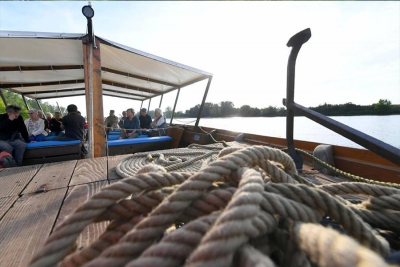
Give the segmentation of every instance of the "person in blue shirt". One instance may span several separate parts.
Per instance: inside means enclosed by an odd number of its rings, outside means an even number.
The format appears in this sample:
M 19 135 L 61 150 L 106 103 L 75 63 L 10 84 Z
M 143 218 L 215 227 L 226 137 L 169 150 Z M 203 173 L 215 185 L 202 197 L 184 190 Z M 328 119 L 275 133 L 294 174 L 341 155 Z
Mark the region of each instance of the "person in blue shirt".
M 125 120 L 124 121 L 123 128 L 119 137 L 119 139 L 123 139 L 136 138 L 140 135 L 141 135 L 139 119 L 135 116 L 134 117 L 135 113 L 134 109 L 130 108 L 128 109 L 127 110 L 127 116 Z

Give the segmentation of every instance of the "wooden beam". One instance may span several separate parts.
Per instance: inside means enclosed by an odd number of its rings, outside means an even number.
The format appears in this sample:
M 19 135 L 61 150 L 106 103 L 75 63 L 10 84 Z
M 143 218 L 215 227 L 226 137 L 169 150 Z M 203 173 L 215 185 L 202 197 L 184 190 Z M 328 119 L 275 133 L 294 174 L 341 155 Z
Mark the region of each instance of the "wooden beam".
M 102 95 L 103 91 L 102 89 L 101 66 L 100 43 L 96 37 L 94 45 L 90 43 L 87 35 L 83 40 L 84 78 L 85 76 L 86 98 L 86 106 L 89 129 L 89 154 L 93 157 L 101 157 L 106 156 L 106 144 L 105 135 L 103 127 L 104 123 L 103 100 Z
M 31 83 L 6 83 L 0 84 L 0 88 L 8 88 L 23 87 L 42 86 L 54 85 L 71 84 L 84 83 L 84 80 L 82 79 L 79 79 L 75 80 L 68 80 L 51 82 L 47 82 Z
M 179 85 L 171 83 L 169 83 L 165 81 L 158 80 L 142 76 L 116 70 L 104 67 L 102 67 L 102 70 L 106 72 L 109 72 L 115 74 L 121 75 L 121 76 L 134 78 L 151 82 L 161 84 L 167 86 L 169 86 L 178 87 Z
M 9 71 L 21 71 L 19 72 L 26 71 L 31 71 L 50 70 L 54 70 L 52 71 L 61 70 L 81 69 L 83 69 L 83 66 L 81 65 L 59 65 L 55 66 L 7 66 L 0 67 L 0 71 L 4 72 Z
M 118 87 L 135 90 L 137 91 L 149 93 L 157 95 L 161 94 L 164 92 L 155 90 L 145 88 L 122 83 L 114 82 L 106 80 L 103 80 L 103 84 L 105 84 Z

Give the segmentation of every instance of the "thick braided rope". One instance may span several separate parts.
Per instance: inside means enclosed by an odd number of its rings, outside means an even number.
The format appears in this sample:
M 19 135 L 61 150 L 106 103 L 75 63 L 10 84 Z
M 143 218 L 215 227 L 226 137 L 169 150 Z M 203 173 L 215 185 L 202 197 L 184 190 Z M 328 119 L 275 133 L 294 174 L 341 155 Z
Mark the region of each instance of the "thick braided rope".
M 96 240 L 89 246 L 75 252 L 67 256 L 58 266 L 61 267 L 73 267 L 82 266 L 86 263 L 98 256 L 108 247 L 115 244 L 131 229 L 139 222 L 144 218 L 141 214 L 133 217 L 127 221 L 114 221 L 109 225 L 104 233 Z
M 349 266 L 362 267 L 379 267 L 388 266 L 379 256 L 362 246 L 352 239 L 333 230 L 319 225 L 306 223 L 297 223 L 294 228 L 293 232 L 296 240 L 302 250 L 306 252 L 310 257 L 312 261 L 318 263 L 318 266 L 323 267 L 345 267 Z
M 317 188 L 321 189 L 327 192 L 332 195 L 343 194 L 360 194 L 372 196 L 376 197 L 383 196 L 389 196 L 395 194 L 400 194 L 400 189 L 393 188 L 389 187 L 364 183 L 348 182 L 343 182 L 339 183 L 329 184 L 317 186 Z
M 126 267 L 140 267 L 144 266 L 149 267 L 157 267 L 161 266 L 166 267 L 173 267 L 181 265 L 192 252 L 199 243 L 201 239 L 215 221 L 220 214 L 220 212 L 216 212 L 197 219 L 185 225 L 177 231 L 173 232 L 165 237 L 158 243 L 150 247 L 145 251 L 144 251 L 140 257 L 130 262 Z
M 30 266 L 35 266 L 39 267 L 48 266 L 53 266 L 67 254 L 76 239 L 85 227 L 89 224 L 99 215 L 116 202 L 127 197 L 132 194 L 140 192 L 144 190 L 155 189 L 166 186 L 170 186 L 181 183 L 189 177 L 191 173 L 148 173 L 144 174 L 139 174 L 134 177 L 124 179 L 105 188 L 100 192 L 96 194 L 79 207 L 64 221 L 58 226 L 46 242 L 44 247 L 33 257 Z
M 186 181 L 171 195 L 166 199 L 145 219 L 140 223 L 122 239 L 120 243 L 107 249 L 96 259 L 86 266 L 107 266 L 111 264 L 115 266 L 121 266 L 125 264 L 130 260 L 135 258 L 139 255 L 158 238 L 163 232 L 179 215 L 195 199 L 201 196 L 202 192 L 214 182 L 218 181 L 224 177 L 229 180 L 239 180 L 236 172 L 239 168 L 258 164 L 260 160 L 269 159 L 280 162 L 291 172 L 296 172 L 295 165 L 289 156 L 281 151 L 266 147 L 255 146 L 242 149 L 227 155 L 220 159 L 213 162 L 206 168 L 191 177 Z
M 128 212 L 133 216 L 134 225 L 130 222 L 126 223 L 121 226 L 104 233 L 90 246 L 76 252 L 67 258 L 63 263 L 67 267 L 71 262 L 80 263 L 79 266 L 80 266 L 98 256 L 106 248 L 116 243 L 124 235 L 136 225 L 139 214 L 146 214 L 159 204 L 168 194 L 159 190 L 156 191 L 152 191 L 142 196 L 143 198 L 136 196 L 129 200 L 123 200 L 119 202 L 130 203 L 123 206 L 124 211 L 119 210 L 115 213 L 111 213 L 113 218 L 120 220 L 129 217 Z M 196 200 L 192 204 L 182 215 L 179 220 L 187 221 L 218 210 L 229 202 L 236 189 L 231 187 L 224 189 L 216 189 Z M 142 203 L 138 204 L 136 200 L 140 200 Z M 71 266 L 78 266 L 76 263 Z M 107 246 L 102 245 L 107 243 Z M 144 201 L 146 204 L 142 205 Z
M 346 206 L 341 203 L 340 201 L 321 190 L 316 190 L 300 184 L 299 185 L 285 184 L 265 184 L 264 189 L 265 191 L 282 195 L 288 198 L 307 205 L 314 209 L 320 209 L 321 211 L 326 213 L 333 218 L 336 222 L 341 224 L 348 234 L 354 237 L 361 243 L 384 256 L 388 256 L 388 248 L 382 244 L 372 232 L 372 229 L 365 223 L 352 211 Z
M 388 209 L 396 211 L 400 211 L 400 194 L 392 194 L 394 195 L 387 196 L 383 196 L 375 197 L 361 203 L 364 207 L 371 210 L 375 210 Z
M 293 238 L 291 238 L 290 234 L 287 227 L 282 227 L 278 229 L 273 233 L 269 236 L 271 244 L 273 242 L 275 250 L 279 250 L 281 253 L 281 266 L 302 267 L 311 267 L 310 261 L 308 260 L 307 256 L 298 246 Z
M 262 201 L 263 181 L 259 173 L 251 169 L 244 169 L 242 178 L 238 188 L 231 201 L 211 228 L 202 239 L 200 243 L 190 256 L 185 265 L 189 267 L 202 266 L 216 266 L 229 265 L 232 261 L 234 252 L 242 245 L 251 238 L 268 232 L 272 232 L 277 226 L 275 218 L 266 212 L 264 218 L 259 218 L 262 213 L 260 206 Z
M 285 157 L 263 149 L 234 149 L 230 147 L 220 152 L 220 158 L 195 174 L 189 174 L 189 180 L 182 179 L 183 184 L 177 188 L 163 188 L 170 185 L 160 185 L 157 179 L 151 182 L 151 186 L 147 189 L 135 191 L 132 201 L 121 198 L 106 206 L 103 211 L 92 217 L 90 221 L 102 221 L 110 218 L 114 220 L 100 238 L 91 245 L 93 250 L 84 249 L 80 252 L 76 252 L 67 257 L 60 266 L 122 266 L 126 263 L 133 264 L 138 261 L 145 260 L 152 262 L 153 258 L 150 252 L 156 253 L 159 267 L 165 261 L 169 261 L 167 252 L 176 253 L 181 257 L 181 265 L 199 249 L 188 240 L 183 239 L 178 241 L 173 239 L 172 235 L 178 236 L 183 227 L 171 233 L 169 227 L 175 223 L 186 222 L 185 227 L 208 216 L 214 211 L 222 209 L 228 210 L 225 206 L 234 203 L 231 199 L 237 188 L 226 186 L 211 186 L 217 181 L 229 181 L 238 182 L 242 179 L 244 167 L 255 167 L 258 171 L 251 170 L 252 175 L 262 182 L 263 188 L 268 176 L 276 182 L 284 181 L 288 182 L 290 178 L 284 180 L 287 176 L 295 178 L 297 174 L 293 164 L 287 163 Z M 258 206 L 259 212 L 246 224 L 237 224 L 237 229 L 247 227 L 254 230 L 226 245 L 232 248 L 225 257 L 245 260 L 246 252 L 243 248 L 250 249 L 254 255 L 251 259 L 253 263 L 268 264 L 262 260 L 269 260 L 270 250 L 265 250 L 265 245 L 256 245 L 250 246 L 246 244 L 255 238 L 269 242 L 268 234 L 263 234 L 263 229 L 276 230 L 276 222 L 273 227 L 266 227 L 272 222 L 267 218 L 290 218 L 294 221 L 317 222 L 326 211 L 321 207 L 325 205 L 328 210 L 336 207 L 332 204 L 310 204 L 317 201 L 313 194 L 308 201 L 304 196 L 300 197 L 301 201 L 288 197 L 284 194 L 267 190 L 261 193 L 261 201 Z M 387 224 L 392 227 L 398 222 L 397 216 L 392 214 L 383 220 L 387 211 L 365 210 L 362 205 L 350 206 L 351 210 L 373 225 Z M 295 259 L 295 255 L 299 255 L 299 259 L 306 267 L 308 262 L 303 253 L 299 251 L 291 244 L 283 253 L 290 253 L 285 256 Z M 110 261 L 100 262 L 94 257 L 104 258 L 112 247 L 117 247 L 121 245 L 121 254 L 116 257 L 112 256 Z M 350 234 L 351 229 L 345 226 L 350 220 L 343 215 L 341 210 L 335 217 L 329 214 L 335 220 L 342 224 Z M 170 236 L 170 249 L 168 245 L 164 250 L 152 244 L 165 234 L 159 245 Z M 260 167 L 267 159 L 279 162 L 284 167 L 273 169 L 264 164 L 264 168 Z M 374 191 L 378 199 L 387 195 L 391 197 L 395 193 L 378 189 Z M 155 171 L 165 171 L 165 169 L 147 164 L 140 172 Z M 177 191 L 187 191 L 188 195 L 197 194 L 192 200 L 186 201 L 183 194 L 176 194 Z M 179 253 L 183 250 L 174 250 L 175 246 L 180 246 L 193 248 L 184 255 Z M 383 206 L 382 201 L 392 201 L 384 198 L 373 207 Z M 124 253 L 130 254 L 133 250 L 134 255 L 124 258 Z M 191 178 L 200 183 L 196 185 L 192 184 Z M 137 248 L 129 247 L 136 241 Z M 189 266 L 198 264 L 187 261 Z M 236 234 L 226 232 L 229 237 Z M 192 178 L 199 174 L 200 179 Z M 197 244 L 204 241 L 196 239 Z M 166 211 L 164 219 L 161 213 Z M 217 247 L 210 252 L 218 251 Z M 199 259 L 203 262 L 210 259 Z M 143 174 L 137 173 L 136 178 Z M 166 173 L 159 173 L 163 177 Z M 153 227 L 154 233 L 149 230 Z M 209 232 L 199 237 L 210 234 Z M 327 191 L 333 189 L 327 187 Z M 301 179 L 294 179 L 301 182 Z M 221 214 L 218 219 L 222 218 Z
M 272 260 L 266 255 L 262 253 L 253 247 L 249 245 L 244 245 L 238 252 L 237 254 L 238 266 L 245 267 L 274 267 L 276 266 Z
M 397 233 L 400 233 L 400 213 L 398 212 L 391 212 L 387 210 L 374 211 L 372 210 L 361 209 L 351 206 L 350 205 L 350 209 L 355 213 L 360 216 L 363 220 L 371 225 L 371 226 L 393 231 Z
M 137 259 L 131 262 L 128 266 L 155 266 L 162 262 L 168 262 L 173 261 L 175 265 L 178 255 L 183 255 L 183 259 L 189 254 L 182 254 L 182 246 L 185 247 L 190 247 L 194 241 L 182 234 L 177 233 L 178 237 L 173 237 L 167 236 L 166 238 L 168 245 L 168 253 L 165 253 L 166 244 L 161 244 L 163 240 L 158 244 L 154 245 L 147 250 Z M 260 204 L 263 209 L 270 214 L 277 214 L 297 220 L 317 222 L 323 216 L 313 211 L 308 207 L 299 203 L 284 198 L 278 195 L 269 193 L 262 192 L 263 199 Z M 195 206 L 195 202 L 193 202 L 191 207 Z M 206 197 L 214 195 L 208 194 Z M 215 191 L 221 191 L 219 189 Z M 193 209 L 187 209 L 188 211 Z

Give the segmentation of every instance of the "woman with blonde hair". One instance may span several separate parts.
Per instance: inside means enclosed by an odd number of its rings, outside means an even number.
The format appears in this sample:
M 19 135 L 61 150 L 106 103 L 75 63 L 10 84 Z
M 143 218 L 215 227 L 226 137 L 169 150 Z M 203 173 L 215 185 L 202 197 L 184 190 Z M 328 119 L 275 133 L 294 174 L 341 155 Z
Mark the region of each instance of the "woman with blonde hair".
M 29 117 L 29 119 L 25 120 L 25 125 L 28 132 L 28 137 L 31 142 L 39 142 L 44 140 L 44 139 L 48 134 L 45 129 L 45 122 L 42 118 L 41 120 L 38 116 L 38 113 L 36 109 L 31 109 L 28 111 Z

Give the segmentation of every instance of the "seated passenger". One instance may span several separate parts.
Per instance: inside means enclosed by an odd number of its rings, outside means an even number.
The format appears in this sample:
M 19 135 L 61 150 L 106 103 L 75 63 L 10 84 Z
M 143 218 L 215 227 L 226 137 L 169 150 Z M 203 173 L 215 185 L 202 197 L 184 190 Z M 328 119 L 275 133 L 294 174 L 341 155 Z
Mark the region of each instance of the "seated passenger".
M 50 133 L 50 122 L 52 118 L 53 117 L 51 113 L 46 113 L 46 119 L 45 119 L 47 123 L 49 131 L 47 132 Z
M 14 157 L 2 156 L 3 167 L 13 167 L 18 165 L 22 165 L 23 158 L 26 146 L 26 143 L 29 143 L 28 133 L 23 119 L 20 115 L 21 107 L 14 105 L 6 105 L 6 114 L 0 114 L 0 151 L 8 153 Z M 6 163 L 3 161 L 7 159 Z
M 139 120 L 140 122 L 140 127 L 142 131 L 143 134 L 147 134 L 147 130 L 151 128 L 151 124 L 152 120 L 151 116 L 147 113 L 147 109 L 146 108 L 142 108 L 140 112 Z
M 121 129 L 124 127 L 124 123 L 123 125 L 125 118 L 126 120 L 127 115 L 126 111 L 123 111 L 122 113 L 122 117 L 120 119 L 118 123 L 118 125 Z
M 165 118 L 160 108 L 156 108 L 155 111 L 155 117 L 151 124 L 152 131 L 149 133 L 149 137 L 160 136 L 164 136 L 166 135 L 166 131 L 167 125 Z
M 106 130 L 107 135 L 110 130 L 118 128 L 118 117 L 114 115 L 115 111 L 114 110 L 110 110 L 109 116 L 105 119 L 105 124 Z
M 28 132 L 29 140 L 32 142 L 37 142 L 44 141 L 45 138 L 48 134 L 46 130 L 45 129 L 45 120 L 42 119 L 38 117 L 38 111 L 35 109 L 30 109 L 28 112 L 30 118 L 26 120 L 25 121 L 25 125 Z
M 56 136 L 60 135 L 61 132 L 62 134 L 61 124 L 62 126 L 62 120 L 60 112 L 55 112 L 55 117 L 51 118 L 49 125 L 50 131 L 51 131 L 50 136 Z
M 51 137 L 51 139 L 47 139 L 45 140 L 65 141 L 78 140 L 83 141 L 84 139 L 84 126 L 85 120 L 77 111 L 77 106 L 73 104 L 67 106 L 68 115 L 64 116 L 62 120 L 62 123 L 60 127 L 66 132 L 55 137 Z
M 135 111 L 131 108 L 130 107 L 127 111 L 127 117 L 124 121 L 124 126 L 119 137 L 119 139 L 125 139 L 136 138 L 140 135 L 141 135 L 139 119 L 135 116 Z
M 37 110 L 37 115 L 40 119 L 44 120 L 45 126 L 45 128 L 44 128 L 47 133 L 49 134 L 50 131 L 49 128 L 48 122 L 44 116 L 43 112 L 41 110 Z

